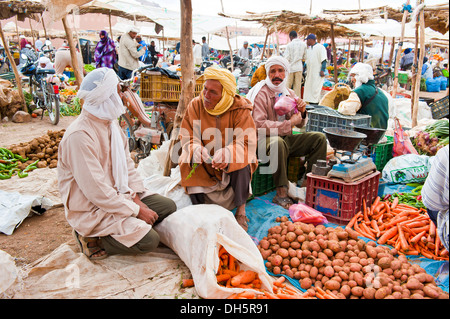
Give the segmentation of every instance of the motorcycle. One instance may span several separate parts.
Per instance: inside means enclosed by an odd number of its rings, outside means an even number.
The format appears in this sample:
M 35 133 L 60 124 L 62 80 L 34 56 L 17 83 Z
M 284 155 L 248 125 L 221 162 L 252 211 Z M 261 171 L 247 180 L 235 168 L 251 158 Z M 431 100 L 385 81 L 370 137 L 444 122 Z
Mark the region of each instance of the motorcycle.
M 38 60 L 33 61 L 25 54 L 21 54 L 21 59 L 25 62 L 20 71 L 23 75 L 28 76 L 30 89 L 34 107 L 30 105 L 30 110 L 38 109 L 42 109 L 41 120 L 46 110 L 47 112 L 51 123 L 55 125 L 58 124 L 60 116 L 60 107 L 59 103 L 60 99 L 59 94 L 59 86 L 47 79 L 47 75 L 56 73 L 54 69 L 41 69 L 38 65 Z

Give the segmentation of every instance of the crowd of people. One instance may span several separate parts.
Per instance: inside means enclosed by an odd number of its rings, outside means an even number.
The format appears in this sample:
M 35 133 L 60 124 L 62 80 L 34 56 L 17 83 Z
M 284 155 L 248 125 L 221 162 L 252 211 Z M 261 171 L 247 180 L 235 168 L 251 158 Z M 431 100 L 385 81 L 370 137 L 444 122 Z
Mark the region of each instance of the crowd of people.
M 181 175 L 181 183 L 193 204 L 216 204 L 231 210 L 236 209 L 235 216 L 237 222 L 245 231 L 249 230 L 246 203 L 252 192 L 251 181 L 260 160 L 265 159 L 268 164 L 266 173 L 272 175 L 276 192 L 272 202 L 287 209 L 294 203 L 288 192 L 288 158 L 293 157 L 304 157 L 304 175 L 310 172 L 317 160 L 326 160 L 327 141 L 323 132 L 292 133 L 297 128 L 304 128 L 308 120 L 306 104 L 318 104 L 328 64 L 330 60 L 329 47 L 318 42 L 314 34 L 309 34 L 303 42 L 294 31 L 289 34 L 290 41 L 283 54 L 269 56 L 254 73 L 250 90 L 245 97 L 238 94 L 236 78 L 228 69 L 215 65 L 204 70 L 205 81 L 201 93 L 188 104 L 179 133 L 180 152 L 177 160 Z M 115 119 L 125 112 L 118 88 L 119 78 L 128 79 L 140 63 L 158 65 L 158 52 L 153 41 L 148 44 L 139 35 L 139 30 L 132 26 L 115 41 L 104 30 L 100 32 L 94 55 L 96 69 L 88 73 L 82 81 L 78 95 L 84 102 L 82 113 L 68 128 L 59 146 L 58 183 L 67 218 L 82 252 L 92 259 L 101 259 L 114 254 L 138 254 L 154 250 L 159 242 L 159 236 L 153 227 L 176 210 L 176 203 L 169 198 L 148 192 L 131 159 L 127 140 Z M 368 114 L 372 116 L 371 127 L 386 128 L 389 113 L 387 93 L 375 86 L 372 67 L 365 63 L 356 63 L 349 72 L 349 80 L 353 90 L 347 100 L 340 102 L 338 111 L 344 114 Z M 66 42 L 55 54 L 55 64 L 41 56 L 39 63 L 42 68 L 55 68 L 57 73 L 70 64 L 70 51 Z M 193 40 L 192 47 L 195 67 L 211 57 L 220 58 L 222 53 L 210 48 L 204 36 L 201 44 Z M 241 59 L 260 58 L 261 52 L 257 45 L 250 46 L 247 40 L 236 53 Z M 448 197 L 443 205 L 441 199 L 428 196 L 433 208 L 440 211 L 437 220 L 448 220 Z M 294 100 L 297 107 L 282 115 L 275 111 L 275 104 L 284 97 Z M 436 174 L 429 187 L 435 189 L 442 184 L 441 179 L 449 175 Z M 22 40 L 20 44 L 25 54 L 33 54 L 29 44 Z M 172 62 L 178 61 L 180 45 L 173 51 Z M 48 43 L 40 41 L 34 44 L 38 52 Z M 409 61 L 407 56 L 400 65 L 406 68 Z M 441 233 L 448 238 L 448 225 Z M 424 73 L 429 68 L 425 60 Z M 307 185 L 303 179 L 302 187 Z

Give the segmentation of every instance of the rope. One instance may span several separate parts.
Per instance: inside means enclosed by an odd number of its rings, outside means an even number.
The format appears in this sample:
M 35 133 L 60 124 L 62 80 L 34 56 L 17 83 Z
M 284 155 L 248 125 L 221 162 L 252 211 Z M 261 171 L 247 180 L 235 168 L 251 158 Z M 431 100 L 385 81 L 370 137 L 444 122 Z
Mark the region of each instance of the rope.
M 402 14 L 405 10 L 409 12 L 410 13 L 412 13 L 412 6 L 408 4 L 407 6 L 407 4 L 403 4 L 402 11 L 401 10 Z

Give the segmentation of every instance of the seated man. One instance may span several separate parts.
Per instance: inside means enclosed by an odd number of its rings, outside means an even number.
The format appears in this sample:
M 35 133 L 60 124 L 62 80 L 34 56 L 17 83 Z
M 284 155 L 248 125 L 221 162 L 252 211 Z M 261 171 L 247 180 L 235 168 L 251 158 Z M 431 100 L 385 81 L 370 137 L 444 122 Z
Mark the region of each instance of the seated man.
M 125 110 L 119 95 L 118 78 L 114 70 L 104 67 L 93 70 L 85 77 L 77 96 L 84 101 L 82 113 L 67 129 L 59 145 L 58 177 L 59 189 L 65 209 L 65 215 L 69 224 L 73 227 L 76 240 L 82 252 L 91 259 L 100 259 L 113 254 L 134 254 L 150 252 L 159 245 L 159 236 L 152 226 L 161 221 L 176 210 L 176 205 L 172 200 L 156 194 L 151 194 L 144 186 L 143 181 L 135 169 L 135 165 L 130 157 L 127 139 L 119 127 L 117 119 Z
M 217 204 L 231 210 L 237 207 L 235 216 L 238 223 L 247 231 L 248 227 L 245 209 L 245 205 L 250 193 L 251 176 L 257 167 L 256 152 L 256 129 L 251 115 L 252 105 L 248 100 L 236 94 L 236 82 L 234 76 L 225 68 L 209 67 L 204 71 L 205 81 L 203 90 L 200 96 L 193 99 L 189 104 L 181 124 L 180 137 L 182 152 L 178 161 L 181 174 L 181 184 L 186 190 L 194 204 Z
M 364 114 L 371 115 L 371 127 L 376 128 L 386 129 L 388 124 L 389 114 L 389 102 L 388 93 L 379 88 L 376 87 L 373 74 L 373 70 L 370 65 L 363 63 L 356 63 L 350 71 L 349 74 L 350 81 L 354 89 L 350 94 L 348 99 L 339 103 L 338 112 L 347 115 Z
M 287 209 L 294 202 L 287 195 L 288 184 L 287 169 L 288 157 L 306 157 L 307 165 L 305 174 L 309 173 L 318 159 L 325 160 L 327 149 L 327 140 L 323 133 L 315 132 L 311 132 L 293 135 L 292 130 L 295 125 L 300 128 L 305 125 L 307 120 L 306 103 L 295 95 L 294 91 L 287 88 L 286 84 L 289 71 L 289 63 L 285 58 L 278 56 L 273 56 L 267 60 L 265 67 L 267 75 L 266 79 L 257 83 L 247 96 L 254 103 L 253 118 L 258 131 L 258 147 L 265 146 L 267 152 L 269 157 L 269 162 L 276 166 L 273 176 L 276 189 L 276 195 L 272 201 Z M 282 96 L 288 96 L 294 99 L 298 99 L 297 105 L 298 113 L 293 110 L 289 113 L 282 116 L 278 116 L 273 109 L 277 99 Z M 305 181 L 302 186 L 307 186 Z

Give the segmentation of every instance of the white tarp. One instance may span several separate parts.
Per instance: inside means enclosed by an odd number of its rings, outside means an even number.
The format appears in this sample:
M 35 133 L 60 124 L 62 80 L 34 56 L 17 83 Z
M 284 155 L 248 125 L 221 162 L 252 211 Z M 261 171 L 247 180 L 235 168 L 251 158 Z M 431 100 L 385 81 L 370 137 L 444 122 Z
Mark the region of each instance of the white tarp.
M 401 37 L 401 28 L 402 24 L 400 22 L 390 19 L 385 20 L 383 19 L 373 19 L 372 23 L 354 24 L 347 24 L 337 23 L 337 25 L 342 26 L 354 31 L 360 32 L 363 38 L 368 38 L 371 36 L 376 36 L 390 38 L 394 37 L 399 38 Z M 415 38 L 415 23 L 405 23 L 404 38 Z M 445 36 L 438 32 L 434 31 L 430 28 L 425 28 L 425 40 L 428 41 L 432 38 L 441 39 Z M 448 40 L 448 35 L 446 39 Z

